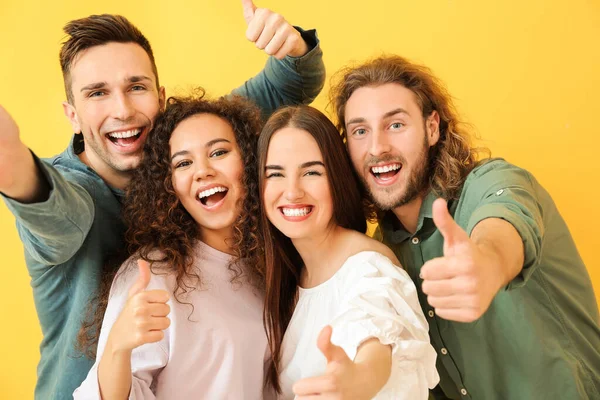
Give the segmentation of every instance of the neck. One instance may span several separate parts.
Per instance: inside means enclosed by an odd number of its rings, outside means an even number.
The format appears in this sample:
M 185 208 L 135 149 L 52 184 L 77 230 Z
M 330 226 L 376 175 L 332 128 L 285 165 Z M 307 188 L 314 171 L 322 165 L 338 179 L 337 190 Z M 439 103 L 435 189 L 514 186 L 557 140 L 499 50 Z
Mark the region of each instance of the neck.
M 420 210 L 425 196 L 425 194 L 421 194 L 416 197 L 408 203 L 402 206 L 393 209 L 393 212 L 400 222 L 406 231 L 412 234 L 416 232 Z
M 131 179 L 132 171 L 118 171 L 102 162 L 100 162 L 93 157 L 88 156 L 87 152 L 84 151 L 78 155 L 79 159 L 86 165 L 91 168 L 111 187 L 122 190 L 126 189 Z
M 339 266 L 336 260 L 340 257 L 338 238 L 345 230 L 337 225 L 332 224 L 325 232 L 320 235 L 308 238 L 294 239 L 291 241 L 301 257 L 304 264 L 300 283 L 304 287 L 314 287 L 324 282 L 334 274 Z
M 227 254 L 233 255 L 234 253 L 232 248 L 230 245 L 233 235 L 233 231 L 232 227 L 228 227 L 220 230 L 211 230 L 204 228 L 200 226 L 200 240 L 207 245 L 217 250 Z

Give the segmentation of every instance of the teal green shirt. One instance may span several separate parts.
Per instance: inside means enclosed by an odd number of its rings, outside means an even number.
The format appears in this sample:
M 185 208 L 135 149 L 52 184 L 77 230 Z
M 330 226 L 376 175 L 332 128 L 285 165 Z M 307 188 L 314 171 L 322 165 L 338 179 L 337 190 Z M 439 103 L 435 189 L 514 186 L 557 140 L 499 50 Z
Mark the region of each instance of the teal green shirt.
M 436 316 L 421 288 L 420 270 L 426 261 L 443 256 L 443 238 L 432 221 L 432 204 L 436 196 L 431 192 L 422 204 L 415 235 L 405 231 L 391 211 L 383 218 L 377 233 L 393 250 L 416 285 L 423 310 L 429 321 L 431 341 L 438 354 L 441 393 L 438 387 L 434 394 L 435 398 L 498 400 L 561 399 L 600 399 L 600 334 L 598 309 L 590 278 L 566 224 L 549 195 L 530 173 L 500 159 L 494 159 L 475 168 L 467 177 L 458 200 L 449 202 L 449 210 L 456 222 L 469 234 L 478 223 L 487 218 L 501 218 L 511 223 L 522 237 L 525 251 L 525 262 L 519 275 L 497 294 L 489 308 L 482 317 L 472 323 L 451 322 Z
M 49 198 L 43 202 L 25 205 L 4 196 L 5 202 L 16 218 L 18 231 L 24 246 L 26 264 L 31 278 L 34 300 L 43 335 L 40 351 L 41 356 L 37 371 L 38 378 L 34 398 L 41 400 L 72 399 L 72 394 L 85 378 L 94 362 L 76 350 L 77 334 L 92 295 L 98 290 L 102 277 L 102 271 L 108 260 L 124 246 L 124 228 L 120 218 L 122 192 L 106 185 L 96 172 L 82 163 L 77 156 L 83 149 L 82 135 L 76 135 L 65 152 L 51 159 L 35 161 L 51 186 Z M 266 117 L 281 105 L 309 103 L 318 95 L 324 85 L 325 73 L 321 50 L 314 30 L 306 31 L 297 28 L 311 49 L 305 56 L 297 58 L 288 57 L 280 61 L 271 57 L 261 72 L 232 92 L 255 101 Z

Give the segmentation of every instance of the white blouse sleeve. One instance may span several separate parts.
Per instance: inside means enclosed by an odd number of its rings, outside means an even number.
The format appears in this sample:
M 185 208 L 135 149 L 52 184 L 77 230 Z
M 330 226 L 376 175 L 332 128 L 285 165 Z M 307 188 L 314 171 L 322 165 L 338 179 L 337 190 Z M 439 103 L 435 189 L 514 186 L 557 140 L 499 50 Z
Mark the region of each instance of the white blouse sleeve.
M 428 325 L 420 306 L 415 285 L 404 270 L 396 266 L 386 257 L 379 253 L 371 252 L 362 252 L 347 261 L 352 263 L 344 267 L 344 278 L 341 282 L 344 293 L 341 312 L 335 317 L 331 323 L 333 329 L 332 342 L 342 347 L 351 359 L 355 358 L 359 345 L 371 338 L 377 338 L 383 344 L 392 346 L 392 366 L 390 379 L 374 399 L 408 399 L 413 400 L 428 399 L 429 389 L 434 387 L 440 381 L 436 368 L 436 353 L 430 343 Z
M 135 266 L 125 262 L 117 274 L 110 291 L 109 300 L 102 324 L 95 363 L 82 384 L 73 394 L 74 400 L 101 400 L 98 379 L 98 365 L 100 361 L 111 329 L 127 302 L 129 289 L 139 275 Z M 165 337 L 159 342 L 146 344 L 133 350 L 131 358 L 132 376 L 132 383 L 129 400 L 147 400 L 156 399 L 152 390 L 157 376 L 166 365 L 168 361 L 168 331 L 165 331 Z M 152 274 L 147 290 L 161 289 L 168 290 L 162 277 Z

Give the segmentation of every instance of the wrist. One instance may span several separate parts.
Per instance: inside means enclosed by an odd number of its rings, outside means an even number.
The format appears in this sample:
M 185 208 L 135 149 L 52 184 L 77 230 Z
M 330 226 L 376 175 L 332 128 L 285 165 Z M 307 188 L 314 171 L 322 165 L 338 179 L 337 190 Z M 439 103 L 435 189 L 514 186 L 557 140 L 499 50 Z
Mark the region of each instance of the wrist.
M 108 355 L 114 359 L 121 359 L 125 358 L 130 359 L 133 349 L 119 344 L 114 342 L 115 341 L 110 339 L 112 338 L 109 336 L 104 352 L 104 353 Z
M 299 42 L 298 46 L 289 53 L 289 56 L 297 58 L 301 57 L 307 54 L 309 50 L 309 46 L 308 45 L 302 37 Z

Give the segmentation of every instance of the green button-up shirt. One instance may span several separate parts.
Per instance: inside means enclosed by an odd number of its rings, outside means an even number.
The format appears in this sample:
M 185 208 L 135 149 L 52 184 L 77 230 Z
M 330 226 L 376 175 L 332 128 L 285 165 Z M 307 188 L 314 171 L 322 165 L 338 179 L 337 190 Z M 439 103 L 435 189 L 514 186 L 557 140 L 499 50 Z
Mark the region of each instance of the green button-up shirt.
M 438 398 L 491 400 L 496 399 L 600 399 L 600 334 L 598 309 L 590 278 L 569 231 L 550 196 L 530 173 L 500 159 L 494 159 L 475 168 L 467 177 L 458 200 L 449 202 L 450 214 L 469 235 L 478 223 L 487 218 L 501 218 L 511 223 L 521 235 L 525 251 L 525 262 L 521 273 L 497 295 L 484 315 L 473 323 L 452 322 L 437 317 L 422 290 L 419 272 L 426 261 L 443 256 L 443 238 L 432 221 L 432 204 L 436 197 L 432 192 L 425 198 L 421 208 L 416 233 L 406 232 L 391 211 L 384 217 L 376 234 L 393 250 L 416 285 L 423 310 L 429 321 L 431 341 L 438 354 L 437 366 L 440 376 L 440 386 L 446 396 L 437 390 L 433 397 Z

